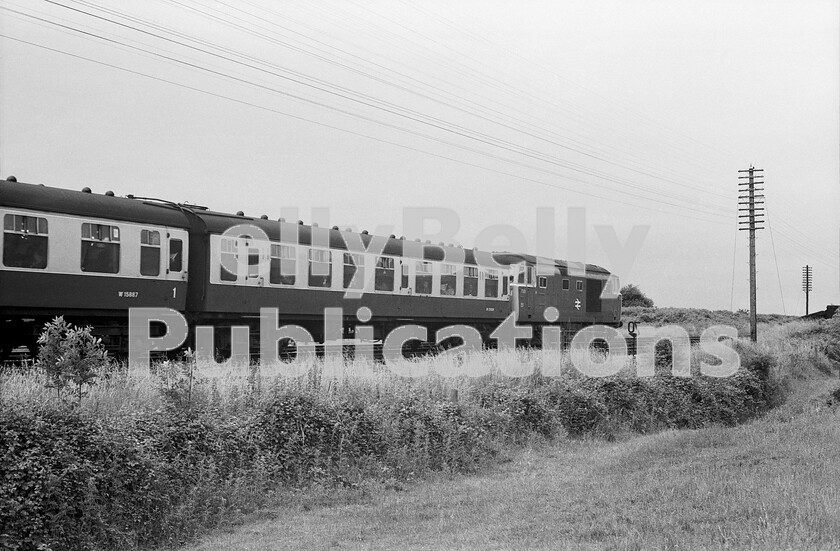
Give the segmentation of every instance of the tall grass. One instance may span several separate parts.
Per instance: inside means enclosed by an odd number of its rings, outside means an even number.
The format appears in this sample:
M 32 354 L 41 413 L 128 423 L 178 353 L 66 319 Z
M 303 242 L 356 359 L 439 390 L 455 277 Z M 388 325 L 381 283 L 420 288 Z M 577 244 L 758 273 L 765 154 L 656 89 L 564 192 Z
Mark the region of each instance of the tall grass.
M 636 378 L 632 360 L 616 376 L 594 379 L 579 374 L 565 353 L 526 350 L 506 350 L 405 360 L 400 366 L 422 377 L 396 377 L 382 364 L 366 360 L 318 359 L 306 364 L 299 377 L 274 376 L 230 363 L 161 362 L 146 377 L 131 376 L 120 367 L 103 373 L 78 404 L 46 387 L 46 375 L 37 371 L 0 373 L 0 469 L 12 475 L 0 481 L 1 544 L 13 550 L 45 546 L 55 549 L 135 548 L 179 541 L 274 501 L 292 489 L 310 487 L 360 487 L 370 480 L 393 484 L 435 471 L 471 471 L 495 457 L 504 446 L 525 441 L 592 435 L 613 438 L 624 432 L 651 433 L 662 429 L 731 425 L 758 415 L 783 400 L 792 380 L 833 370 L 825 342 L 838 336 L 837 324 L 806 322 L 764 330 L 758 344 L 738 342 L 743 367 L 733 378 L 715 379 L 697 375 L 702 352 L 692 352 L 692 378 L 671 377 L 666 354 L 660 356 L 655 377 Z

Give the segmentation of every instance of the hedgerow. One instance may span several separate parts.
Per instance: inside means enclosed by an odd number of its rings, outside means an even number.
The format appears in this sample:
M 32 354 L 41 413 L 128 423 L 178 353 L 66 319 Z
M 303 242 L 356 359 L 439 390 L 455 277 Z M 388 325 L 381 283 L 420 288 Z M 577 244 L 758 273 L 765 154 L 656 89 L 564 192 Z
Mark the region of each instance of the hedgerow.
M 284 385 L 251 379 L 225 389 L 220 382 L 191 378 L 189 394 L 165 388 L 160 378 L 140 384 L 110 372 L 80 404 L 46 398 L 36 405 L 24 380 L 43 381 L 37 373 L 5 380 L 0 402 L 0 548 L 15 550 L 135 549 L 177 544 L 200 532 L 273 502 L 290 489 L 314 486 L 358 488 L 370 480 L 386 482 L 412 479 L 433 471 L 460 472 L 473 470 L 511 444 L 562 437 L 612 436 L 627 431 L 646 433 L 659 430 L 735 424 L 765 411 L 780 400 L 779 365 L 812 350 L 796 348 L 788 358 L 752 345 L 738 345 L 743 367 L 733 377 L 717 379 L 700 376 L 677 378 L 660 368 L 654 377 L 641 378 L 622 373 L 608 378 L 587 378 L 571 370 L 552 378 L 535 375 L 523 378 L 431 379 L 425 384 L 379 377 L 368 383 L 300 379 Z M 129 412 L 116 404 L 140 393 L 133 385 L 149 384 L 156 390 Z M 112 410 L 96 400 L 111 387 Z M 15 387 L 26 400 L 12 399 Z M 458 394 L 444 390 L 457 383 Z

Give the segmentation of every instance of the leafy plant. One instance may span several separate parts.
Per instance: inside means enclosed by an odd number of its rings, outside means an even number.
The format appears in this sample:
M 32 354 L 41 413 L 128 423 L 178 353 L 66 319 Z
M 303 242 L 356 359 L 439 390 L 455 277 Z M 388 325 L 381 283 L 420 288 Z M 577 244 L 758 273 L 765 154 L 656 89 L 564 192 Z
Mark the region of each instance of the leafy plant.
M 639 287 L 633 284 L 626 284 L 620 291 L 622 298 L 622 307 L 640 306 L 647 307 L 653 307 L 654 303 L 652 299 L 648 298 L 639 288 Z
M 92 327 L 76 327 L 60 316 L 46 324 L 38 340 L 40 346 L 36 365 L 44 369 L 49 380 L 48 386 L 54 387 L 59 394 L 68 385 L 75 385 L 74 393 L 79 403 L 83 395 L 83 387 L 94 385 L 99 370 L 109 363 L 108 353 L 99 339 L 91 334 Z

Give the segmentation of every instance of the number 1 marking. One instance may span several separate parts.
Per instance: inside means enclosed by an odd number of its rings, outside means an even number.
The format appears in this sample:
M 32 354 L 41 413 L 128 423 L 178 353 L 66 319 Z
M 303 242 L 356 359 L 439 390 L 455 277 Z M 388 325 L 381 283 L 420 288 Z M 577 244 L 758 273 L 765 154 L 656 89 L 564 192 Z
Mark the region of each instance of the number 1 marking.
M 177 288 L 175 287 L 173 287 L 173 299 L 177 298 L 176 297 L 176 292 Z

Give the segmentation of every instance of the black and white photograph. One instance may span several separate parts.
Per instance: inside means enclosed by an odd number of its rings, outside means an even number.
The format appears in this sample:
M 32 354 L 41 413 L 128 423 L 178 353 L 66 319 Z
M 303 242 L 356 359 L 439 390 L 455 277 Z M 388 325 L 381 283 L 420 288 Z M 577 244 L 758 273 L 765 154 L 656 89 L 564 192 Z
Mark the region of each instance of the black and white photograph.
M 834 0 L 482 0 L 0 0 L 0 549 L 13 551 L 536 550 L 840 550 L 840 71 L 840 4 Z

